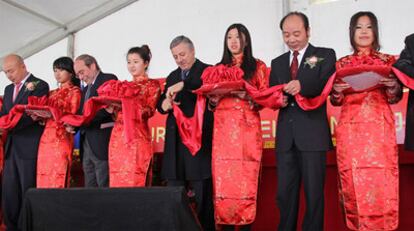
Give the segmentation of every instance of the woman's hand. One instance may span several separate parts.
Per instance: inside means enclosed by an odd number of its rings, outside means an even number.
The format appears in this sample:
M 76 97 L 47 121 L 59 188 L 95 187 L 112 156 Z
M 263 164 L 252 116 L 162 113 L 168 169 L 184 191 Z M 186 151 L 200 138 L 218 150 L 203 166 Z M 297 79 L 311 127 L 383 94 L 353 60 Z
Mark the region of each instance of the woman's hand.
M 75 127 L 72 126 L 68 124 L 64 124 L 64 125 L 66 132 L 71 133 L 69 134 L 74 134 L 75 132 Z
M 221 99 L 223 97 L 219 95 L 207 95 L 207 96 L 209 99 L 209 103 L 214 106 L 216 106 Z
M 122 106 L 120 103 L 112 103 L 105 108 L 105 109 L 109 114 L 113 114 L 117 111 L 121 110 Z
M 341 93 L 345 90 L 351 87 L 350 86 L 350 85 L 346 83 L 335 83 L 333 86 L 333 88 L 334 92 L 339 93 Z
M 238 91 L 233 91 L 229 92 L 233 95 L 236 96 L 241 99 L 249 99 L 246 91 L 242 90 L 236 90 Z
M 387 78 L 385 77 L 380 80 L 380 84 L 382 84 L 387 87 L 392 88 L 396 87 L 398 83 L 397 79 L 395 78 Z

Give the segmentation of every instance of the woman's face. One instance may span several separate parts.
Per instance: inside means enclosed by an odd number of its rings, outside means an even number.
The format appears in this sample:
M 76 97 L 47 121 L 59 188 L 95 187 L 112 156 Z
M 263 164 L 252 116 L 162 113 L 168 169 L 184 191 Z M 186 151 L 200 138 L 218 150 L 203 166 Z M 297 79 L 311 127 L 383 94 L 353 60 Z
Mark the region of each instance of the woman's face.
M 62 84 L 66 83 L 70 81 L 72 77 L 72 74 L 64 69 L 54 68 L 54 73 L 55 79 L 56 79 L 58 83 Z
M 133 76 L 143 76 L 145 73 L 147 66 L 148 68 L 148 63 L 143 60 L 140 55 L 136 53 L 132 53 L 127 56 L 127 66 L 129 73 Z
M 241 34 L 242 36 L 240 37 L 237 29 L 235 27 L 228 32 L 226 40 L 227 42 L 227 46 L 230 51 L 232 54 L 233 55 L 237 55 L 243 53 L 243 51 L 245 47 L 244 43 L 245 39 L 243 34 Z
M 371 22 L 368 16 L 362 16 L 358 19 L 357 23 L 354 36 L 354 40 L 356 45 L 358 49 L 363 48 L 371 48 L 373 44 L 374 40 L 374 34 Z

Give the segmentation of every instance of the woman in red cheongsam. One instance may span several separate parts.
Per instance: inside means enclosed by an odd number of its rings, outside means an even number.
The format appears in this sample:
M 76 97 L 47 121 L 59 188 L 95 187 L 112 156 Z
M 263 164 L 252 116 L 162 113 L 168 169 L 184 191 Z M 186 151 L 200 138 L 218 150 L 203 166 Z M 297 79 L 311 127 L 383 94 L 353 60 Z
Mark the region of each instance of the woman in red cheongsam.
M 132 82 L 123 82 L 123 88 L 140 89 L 133 97 L 132 105 L 134 114 L 139 114 L 139 118 L 133 120 L 133 126 L 124 127 L 124 123 L 126 118 L 125 112 L 120 108 L 108 107 L 107 111 L 114 114 L 116 118 L 109 145 L 109 167 L 110 187 L 130 187 L 145 186 L 150 184 L 150 167 L 153 153 L 151 133 L 148 124 L 148 119 L 154 115 L 157 101 L 160 95 L 160 86 L 158 81 L 149 79 L 146 73 L 151 57 L 150 48 L 146 45 L 139 47 L 134 47 L 129 50 L 127 56 L 127 64 L 128 70 L 132 76 Z M 125 129 L 132 129 L 135 136 L 128 139 L 125 136 Z M 105 85 L 119 86 L 120 82 L 115 81 L 111 81 Z M 120 91 L 115 94 L 121 99 L 126 96 Z
M 210 96 L 210 107 L 214 109 L 214 122 L 212 160 L 212 175 L 213 179 L 215 219 L 217 225 L 221 225 L 223 229 L 233 229 L 233 226 L 240 226 L 244 230 L 248 230 L 256 215 L 256 208 L 258 183 L 262 154 L 262 136 L 260 122 L 259 108 L 249 97 L 243 89 L 226 96 Z M 227 30 L 225 35 L 223 56 L 220 64 L 240 67 L 244 73 L 243 79 L 258 89 L 266 89 L 268 84 L 267 68 L 263 61 L 253 58 L 250 34 L 245 26 L 241 24 L 233 24 Z
M 45 128 L 40 141 L 38 153 L 37 168 L 37 188 L 59 188 L 68 187 L 70 168 L 72 158 L 74 137 L 72 133 L 68 133 L 62 123 L 56 122 L 53 118 L 45 119 Z M 53 65 L 54 75 L 60 87 L 49 92 L 48 105 L 58 109 L 64 114 L 76 114 L 80 105 L 81 91 L 79 87 L 79 81 L 76 77 L 73 67 L 73 62 L 71 58 L 67 57 L 61 57 L 54 61 Z
M 340 120 L 336 128 L 337 151 L 337 160 L 339 175 L 339 189 L 340 199 L 344 209 L 347 227 L 353 230 L 395 230 L 398 225 L 398 206 L 399 202 L 398 189 L 398 178 L 399 174 L 394 115 L 389 105 L 398 102 L 402 95 L 402 88 L 396 79 L 392 76 L 379 79 L 382 87 L 355 93 L 349 93 L 345 90 L 351 86 L 343 82 L 334 84 L 331 99 L 332 105 L 342 105 Z M 396 60 L 393 56 L 378 52 L 379 48 L 378 33 L 378 25 L 376 16 L 370 12 L 359 12 L 351 18 L 350 27 L 350 37 L 354 53 L 338 60 L 336 65 L 337 73 L 349 69 L 366 69 L 365 71 L 372 74 L 375 68 L 391 66 Z

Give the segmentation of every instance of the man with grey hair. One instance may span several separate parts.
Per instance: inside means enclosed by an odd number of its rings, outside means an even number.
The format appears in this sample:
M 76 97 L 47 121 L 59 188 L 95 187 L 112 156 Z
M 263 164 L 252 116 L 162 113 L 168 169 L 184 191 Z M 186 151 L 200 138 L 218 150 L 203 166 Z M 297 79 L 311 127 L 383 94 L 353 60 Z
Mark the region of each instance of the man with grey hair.
M 214 220 L 212 200 L 211 161 L 212 135 L 213 115 L 211 111 L 205 109 L 202 136 L 202 146 L 194 157 L 183 143 L 179 134 L 175 117 L 173 111 L 173 103 L 177 104 L 187 117 L 193 116 L 195 108 L 197 96 L 192 91 L 199 88 L 202 85 L 201 76 L 204 70 L 208 65 L 195 58 L 195 51 L 194 46 L 191 40 L 182 35 L 173 39 L 170 45 L 170 50 L 178 68 L 169 74 L 166 80 L 165 90 L 161 96 L 157 106 L 159 112 L 163 114 L 168 114 L 166 125 L 165 145 L 161 172 L 163 179 L 167 180 L 167 186 L 183 186 L 195 193 L 195 197 L 197 213 L 204 230 L 214 230 Z
M 8 230 L 21 230 L 19 219 L 24 197 L 27 190 L 36 186 L 36 166 L 39 141 L 44 129 L 39 123 L 26 114 L 24 114 L 15 127 L 7 131 L 7 139 L 5 145 L 4 159 L 5 158 L 3 175 L 2 190 L 2 205 L 4 217 L 4 221 Z M 15 54 L 10 54 L 5 57 L 3 61 L 3 70 L 7 77 L 12 83 L 7 86 L 4 91 L 3 105 L 0 111 L 0 116 L 7 115 L 16 104 L 28 104 L 28 98 L 32 96 L 40 97 L 48 95 L 49 87 L 47 83 L 28 72 L 22 57 Z
M 85 187 L 107 187 L 109 184 L 108 151 L 109 140 L 114 122 L 111 115 L 104 108 L 97 112 L 97 113 L 92 121 L 87 125 L 80 128 L 81 133 L 80 142 L 80 149 L 82 157 L 82 161 L 85 183 Z M 75 71 L 78 78 L 87 84 L 82 91 L 81 105 L 78 114 L 83 113 L 83 108 L 87 100 L 92 97 L 98 95 L 97 90 L 104 82 L 111 80 L 117 80 L 116 76 L 112 74 L 103 73 L 100 68 L 96 60 L 92 55 L 84 54 L 79 56 L 75 59 L 74 66 Z

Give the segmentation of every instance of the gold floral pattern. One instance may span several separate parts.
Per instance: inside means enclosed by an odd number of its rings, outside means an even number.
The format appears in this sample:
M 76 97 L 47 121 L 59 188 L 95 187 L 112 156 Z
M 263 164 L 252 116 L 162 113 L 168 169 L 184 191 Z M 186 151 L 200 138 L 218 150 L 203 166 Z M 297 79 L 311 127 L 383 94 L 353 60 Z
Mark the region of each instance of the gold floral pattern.
M 48 119 L 46 122 L 44 131 L 40 140 L 37 164 L 37 188 L 62 188 L 67 186 L 69 182 L 69 170 L 72 159 L 73 143 L 73 134 L 67 133 L 63 124 L 59 123 L 52 119 Z M 75 114 L 80 106 L 81 90 L 77 87 L 70 84 L 65 84 L 67 85 L 50 92 L 48 102 L 49 106 L 52 106 L 61 110 L 63 114 Z
M 342 109 L 339 123 L 336 129 L 337 147 L 336 151 L 339 176 L 339 192 L 345 215 L 348 228 L 354 230 L 395 230 L 398 225 L 398 205 L 399 201 L 398 190 L 398 158 L 394 120 L 394 116 L 390 108 L 388 97 L 395 97 L 386 94 L 384 89 L 379 88 L 368 92 L 346 94 L 342 100 Z M 343 68 L 361 65 L 392 65 L 395 60 L 392 56 L 373 51 L 368 54 L 356 54 L 344 57 L 337 62 L 337 71 Z
M 157 101 L 160 95 L 160 86 L 157 80 L 151 80 L 146 76 L 142 76 L 134 79 L 133 83 L 138 85 L 133 88 L 140 89 L 134 98 L 134 103 L 133 105 L 135 110 L 141 110 L 140 114 L 142 118 L 135 120 L 135 125 L 130 129 L 134 129 L 137 136 L 128 141 L 125 138 L 123 114 L 122 110 L 117 112 L 115 116 L 115 124 L 111 134 L 108 153 L 110 183 L 110 187 L 130 187 L 145 186 L 151 183 L 147 180 L 150 173 L 150 164 L 152 159 L 153 153 L 151 135 L 148 125 L 148 119 L 154 115 Z
M 217 224 L 225 224 L 240 225 L 249 224 L 254 221 L 256 213 L 256 204 L 258 184 L 262 153 L 262 137 L 260 127 L 260 118 L 258 110 L 252 107 L 248 100 L 228 96 L 220 100 L 214 113 L 213 149 L 212 152 L 212 168 L 214 195 L 215 219 Z M 259 89 L 264 89 L 268 87 L 268 80 L 267 67 L 262 61 L 258 60 L 256 73 L 250 81 L 251 84 Z M 234 60 L 234 65 L 240 65 L 241 59 Z

